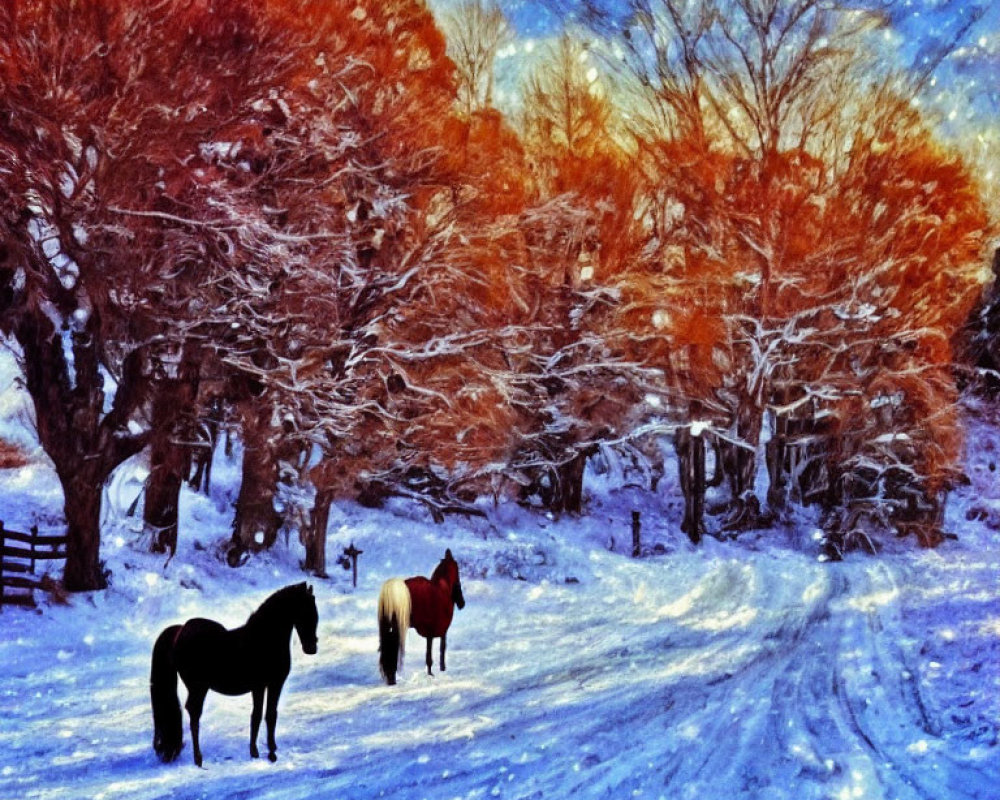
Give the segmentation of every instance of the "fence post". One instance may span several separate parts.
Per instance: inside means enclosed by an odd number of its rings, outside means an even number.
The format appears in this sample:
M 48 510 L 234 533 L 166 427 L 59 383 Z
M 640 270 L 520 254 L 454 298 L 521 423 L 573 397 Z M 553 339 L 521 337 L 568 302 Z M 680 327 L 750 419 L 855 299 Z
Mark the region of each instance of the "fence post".
M 35 557 L 37 545 L 37 541 L 39 533 L 37 525 L 33 525 L 30 529 L 31 536 L 30 553 L 31 551 L 30 564 L 30 574 L 35 575 L 35 565 L 36 561 Z
M 632 541 L 633 545 L 632 552 L 632 557 L 639 557 L 641 553 L 641 532 L 640 511 L 632 511 Z

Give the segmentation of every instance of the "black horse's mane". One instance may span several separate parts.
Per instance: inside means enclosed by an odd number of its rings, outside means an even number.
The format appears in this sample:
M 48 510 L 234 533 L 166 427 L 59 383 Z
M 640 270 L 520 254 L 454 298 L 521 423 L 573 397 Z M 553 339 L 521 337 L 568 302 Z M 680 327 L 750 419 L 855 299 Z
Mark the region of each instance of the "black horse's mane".
M 307 591 L 307 583 L 301 583 L 287 586 L 273 593 L 248 618 L 247 624 L 268 621 L 275 613 L 285 609 L 289 600 L 299 594 L 305 595 Z

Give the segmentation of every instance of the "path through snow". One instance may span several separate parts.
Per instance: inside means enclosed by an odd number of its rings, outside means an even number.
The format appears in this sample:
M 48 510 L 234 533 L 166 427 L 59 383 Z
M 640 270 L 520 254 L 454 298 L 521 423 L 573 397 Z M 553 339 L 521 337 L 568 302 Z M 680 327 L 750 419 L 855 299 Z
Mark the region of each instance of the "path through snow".
M 511 554 L 504 537 L 469 540 L 458 525 L 435 526 L 357 510 L 330 545 L 395 525 L 380 545 L 398 564 L 368 549 L 361 585 L 352 591 L 341 577 L 316 585 L 320 606 L 320 655 L 307 658 L 293 640 L 293 669 L 280 705 L 277 765 L 247 758 L 248 699 L 210 695 L 201 727 L 206 769 L 194 768 L 187 746 L 178 765 L 160 765 L 152 753 L 147 691 L 149 648 L 158 629 L 171 622 L 200 614 L 237 626 L 271 589 L 299 578 L 291 566 L 276 562 L 237 575 L 209 561 L 162 569 L 162 562 L 123 546 L 112 591 L 36 614 L 5 610 L 0 635 L 0 798 L 106 798 L 395 798 L 728 797 L 929 800 L 996 797 L 1000 778 L 1000 749 L 996 745 L 997 662 L 985 663 L 959 687 L 937 688 L 937 679 L 955 678 L 974 652 L 947 649 L 942 629 L 997 625 L 996 595 L 968 593 L 949 621 L 935 614 L 949 580 L 980 588 L 997 574 L 997 547 L 978 563 L 969 555 L 921 554 L 877 560 L 860 557 L 833 566 L 782 548 L 736 553 L 722 546 L 636 561 L 599 549 L 558 549 L 546 556 L 582 578 L 528 582 L 484 573 Z M 409 572 L 428 572 L 445 545 L 452 547 L 464 568 L 467 608 L 457 614 L 449 640 L 449 672 L 432 678 L 423 674 L 423 640 L 411 631 L 406 672 L 397 688 L 380 685 L 376 665 L 375 599 L 379 582 L 400 570 L 399 553 L 410 549 Z M 525 549 L 521 530 L 517 553 L 543 552 L 541 539 Z

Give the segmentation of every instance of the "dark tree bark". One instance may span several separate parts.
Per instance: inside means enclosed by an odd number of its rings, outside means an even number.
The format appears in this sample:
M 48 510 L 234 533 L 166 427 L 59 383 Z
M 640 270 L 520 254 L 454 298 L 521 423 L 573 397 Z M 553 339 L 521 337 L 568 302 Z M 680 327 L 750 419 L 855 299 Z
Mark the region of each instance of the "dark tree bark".
M 783 508 L 786 504 L 789 472 L 789 456 L 787 439 L 789 431 L 788 421 L 785 415 L 776 415 L 773 434 L 765 447 L 765 457 L 769 480 L 767 499 L 769 507 L 773 509 Z
M 63 587 L 69 591 L 87 591 L 107 588 L 107 577 L 100 558 L 100 532 L 101 488 L 104 480 L 85 470 L 64 483 L 65 506 L 64 511 L 67 523 L 67 558 L 63 576 Z
M 678 466 L 681 489 L 684 499 L 684 514 L 681 526 L 682 531 L 686 533 L 694 544 L 700 543 L 704 530 L 704 515 L 706 486 L 705 441 L 701 435 L 693 435 L 689 426 L 677 430 L 674 435 L 674 445 L 678 460 Z
M 144 447 L 149 435 L 130 431 L 128 423 L 145 398 L 144 356 L 135 350 L 125 358 L 111 410 L 104 414 L 104 391 L 97 346 L 100 323 L 95 310 L 70 337 L 69 352 L 63 341 L 63 333 L 43 311 L 28 310 L 19 318 L 12 330 L 23 351 L 26 386 L 33 403 L 40 444 L 52 461 L 63 490 L 68 542 L 63 584 L 68 591 L 86 591 L 104 589 L 108 583 L 100 562 L 100 511 L 103 485 L 116 467 Z
M 179 500 L 181 484 L 186 463 L 186 455 L 183 448 L 173 441 L 169 431 L 158 431 L 152 436 L 150 456 L 151 469 L 145 492 L 143 515 L 144 528 L 151 536 L 151 551 L 155 553 L 174 553 L 177 548 Z
M 270 410 L 266 409 L 262 411 L 252 411 L 244 415 L 244 449 L 242 463 L 242 481 L 237 499 L 231 547 L 228 558 L 231 565 L 237 565 L 245 553 L 259 552 L 271 547 L 276 540 L 282 521 L 274 506 L 278 477 L 276 456 L 270 434 L 277 433 L 269 424 Z
M 308 527 L 301 532 L 306 554 L 304 569 L 322 578 L 327 577 L 326 566 L 326 536 L 330 510 L 334 496 L 333 491 L 322 489 L 317 491 Z
M 185 346 L 176 376 L 159 380 L 155 383 L 152 404 L 152 427 L 150 439 L 150 456 L 151 470 L 146 489 L 143 518 L 145 529 L 152 534 L 151 551 L 159 553 L 176 551 L 178 534 L 178 519 L 180 490 L 188 469 L 190 458 L 190 443 L 193 439 L 193 416 L 199 381 L 197 348 Z
M 726 526 L 730 531 L 739 531 L 748 530 L 758 526 L 761 520 L 760 502 L 755 493 L 755 482 L 757 467 L 757 455 L 753 445 L 760 441 L 762 415 L 758 408 L 749 405 L 739 407 L 736 416 L 736 437 L 742 444 L 734 444 L 727 442 L 721 442 L 720 447 L 725 474 L 730 488 L 732 512 Z
M 717 437 L 713 437 L 708 444 L 712 449 L 714 459 L 712 476 L 707 480 L 707 486 L 711 488 L 716 488 L 722 485 L 725 479 L 725 470 L 723 444 Z
M 588 452 L 579 452 L 570 460 L 560 465 L 558 472 L 558 507 L 553 510 L 578 514 L 582 512 L 583 502 L 583 485 L 585 469 L 588 456 Z
M 734 500 L 741 498 L 747 492 L 753 490 L 756 467 L 756 453 L 747 446 L 736 445 L 725 442 L 721 444 L 724 454 L 723 461 L 732 496 Z M 749 425 L 745 424 L 737 424 L 737 436 L 744 442 L 751 442 L 757 439 L 747 437 Z
M 534 475 L 531 483 L 523 487 L 520 492 L 521 501 L 528 502 L 533 496 L 538 498 L 543 509 L 558 513 L 581 513 L 583 503 L 583 480 L 587 459 L 597 448 L 588 448 L 577 453 L 568 460 L 554 466 L 547 466 L 538 470 Z
M 189 485 L 197 492 L 201 492 L 207 495 L 210 493 L 213 461 L 221 427 L 224 416 L 224 404 L 222 398 L 217 396 L 212 398 L 207 405 L 208 409 L 203 424 L 203 430 L 207 437 L 201 440 L 189 450 L 189 473 L 187 479 Z M 226 437 L 225 452 L 227 456 L 231 456 L 231 443 L 227 431 Z

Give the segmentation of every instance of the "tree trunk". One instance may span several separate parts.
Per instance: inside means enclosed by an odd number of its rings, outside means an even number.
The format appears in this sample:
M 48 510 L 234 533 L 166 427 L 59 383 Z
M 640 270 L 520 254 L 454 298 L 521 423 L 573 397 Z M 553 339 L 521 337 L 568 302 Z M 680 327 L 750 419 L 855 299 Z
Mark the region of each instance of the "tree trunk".
M 731 530 L 744 530 L 754 527 L 759 521 L 760 503 L 754 492 L 757 467 L 757 454 L 756 450 L 761 434 L 762 412 L 751 404 L 739 408 L 736 416 L 735 437 L 741 444 L 722 443 L 723 460 L 730 489 L 733 512 L 730 523 L 727 527 Z
M 684 498 L 684 514 L 681 526 L 682 531 L 686 533 L 694 544 L 700 543 L 704 530 L 704 514 L 706 485 L 705 462 L 705 442 L 701 435 L 693 436 L 689 426 L 677 430 L 674 435 L 674 445 L 678 461 L 678 469 L 682 494 Z
M 587 461 L 587 453 L 581 451 L 569 461 L 561 465 L 558 470 L 558 498 L 556 502 L 559 506 L 556 510 L 565 511 L 571 513 L 580 513 L 582 509 L 584 475 Z
M 215 396 L 208 404 L 208 409 L 204 422 L 203 428 L 208 441 L 202 441 L 190 450 L 190 460 L 193 467 L 190 471 L 187 479 L 190 487 L 195 491 L 210 495 L 211 477 L 214 456 L 224 415 L 222 399 Z M 227 457 L 231 455 L 231 448 L 227 433 L 226 452 Z
M 63 578 L 63 587 L 69 591 L 88 591 L 107 588 L 107 579 L 100 558 L 100 517 L 103 480 L 93 474 L 93 470 L 83 470 L 63 484 L 65 496 L 65 514 L 67 522 L 67 557 Z
M 707 486 L 711 488 L 716 488 L 722 485 L 725 479 L 725 469 L 723 444 L 716 436 L 706 445 L 712 448 L 713 456 L 713 470 L 712 477 L 707 480 Z
M 155 553 L 176 552 L 178 532 L 179 498 L 187 461 L 184 448 L 172 440 L 171 431 L 158 430 L 153 433 L 150 455 L 151 469 L 145 492 L 143 515 L 144 529 L 151 534 L 151 550 Z
M 68 358 L 63 336 L 46 312 L 26 313 L 13 330 L 23 352 L 25 384 L 33 402 L 39 442 L 53 462 L 63 490 L 68 542 L 63 582 L 68 591 L 91 591 L 105 588 L 108 582 L 100 563 L 100 516 L 103 485 L 116 466 L 145 447 L 146 432 L 135 434 L 129 430 L 130 421 L 145 397 L 144 357 L 136 350 L 125 357 L 111 409 L 104 414 L 105 393 L 98 355 L 101 329 L 96 311 L 87 316 L 83 329 L 71 334 L 72 362 Z
M 326 565 L 326 536 L 330 510 L 334 496 L 331 490 L 321 489 L 317 491 L 308 528 L 303 531 L 303 542 L 306 552 L 304 569 L 322 578 L 327 578 Z
M 244 450 L 242 462 L 242 481 L 237 499 L 232 542 L 228 558 L 231 565 L 237 565 L 244 553 L 258 552 L 270 548 L 276 540 L 282 521 L 274 506 L 274 501 L 277 491 L 277 464 L 268 434 L 272 430 L 266 417 L 269 412 L 265 411 L 255 418 L 245 417 L 244 428 Z
M 747 491 L 752 492 L 754 487 L 754 479 L 756 471 L 756 453 L 747 447 L 738 445 L 728 445 L 729 451 L 727 476 L 729 480 L 731 494 L 735 501 L 742 498 Z
M 188 471 L 190 443 L 194 437 L 192 420 L 199 381 L 197 348 L 185 347 L 175 378 L 163 379 L 156 384 L 152 407 L 152 422 L 150 459 L 151 470 L 146 490 L 143 519 L 145 529 L 152 534 L 151 551 L 175 553 L 177 545 L 180 490 Z
M 767 496 L 768 505 L 773 509 L 783 508 L 786 504 L 789 472 L 787 439 L 788 435 L 788 421 L 785 415 L 775 414 L 774 419 L 774 431 L 765 448 L 766 465 L 769 478 L 769 484 Z

